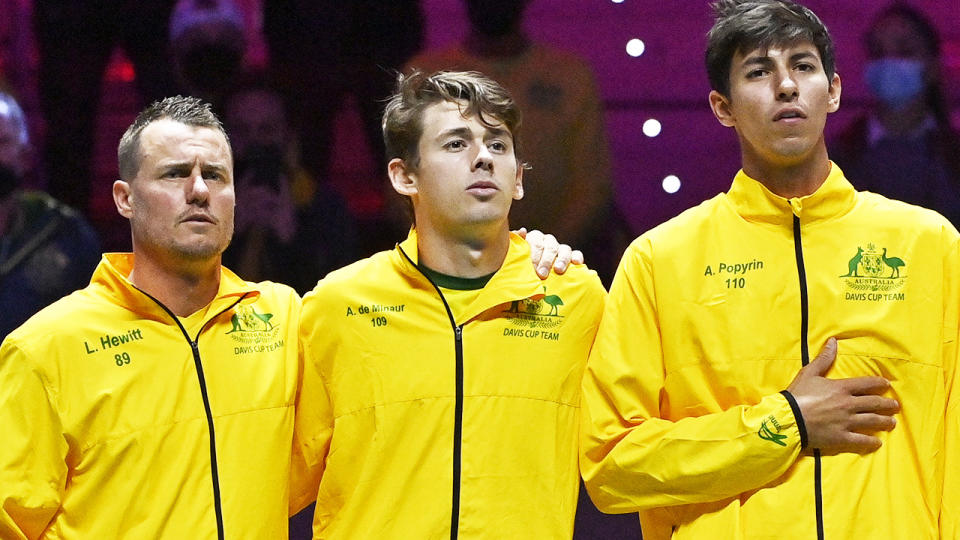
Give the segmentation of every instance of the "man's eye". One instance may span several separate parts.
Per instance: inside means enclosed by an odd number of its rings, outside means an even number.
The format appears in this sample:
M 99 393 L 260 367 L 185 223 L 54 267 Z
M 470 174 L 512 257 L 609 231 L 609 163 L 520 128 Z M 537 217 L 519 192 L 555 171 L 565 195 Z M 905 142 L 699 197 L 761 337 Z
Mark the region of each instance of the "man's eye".
M 455 140 L 448 142 L 445 146 L 446 148 L 455 150 L 465 148 L 465 142 L 461 140 Z
M 500 141 L 495 141 L 489 144 L 490 149 L 491 149 L 498 152 L 502 152 L 506 150 L 507 148 L 506 144 Z
M 757 69 L 751 71 L 747 73 L 747 78 L 755 78 L 763 76 L 766 73 L 765 70 Z
M 814 70 L 814 66 L 813 65 L 804 63 L 805 64 L 801 64 L 797 65 L 797 69 L 801 71 L 810 71 Z

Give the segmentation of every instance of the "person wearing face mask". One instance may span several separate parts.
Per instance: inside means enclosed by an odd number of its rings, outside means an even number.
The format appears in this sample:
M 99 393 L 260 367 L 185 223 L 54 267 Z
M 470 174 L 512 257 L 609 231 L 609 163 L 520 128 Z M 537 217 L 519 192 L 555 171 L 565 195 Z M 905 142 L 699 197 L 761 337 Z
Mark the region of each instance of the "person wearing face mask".
M 940 41 L 933 23 L 917 9 L 899 2 L 881 11 L 867 33 L 866 42 L 869 58 L 863 75 L 875 102 L 872 109 L 851 124 L 831 145 L 831 156 L 857 188 L 937 210 L 956 225 L 960 225 L 960 137 L 951 126 L 949 113 L 943 93 L 940 69 Z
M 37 311 L 62 296 L 86 285 L 88 276 L 99 260 L 100 249 L 98 238 L 86 221 L 75 211 L 44 193 L 22 189 L 23 182 L 30 170 L 31 150 L 26 120 L 22 109 L 11 95 L 0 92 L 0 340 Z

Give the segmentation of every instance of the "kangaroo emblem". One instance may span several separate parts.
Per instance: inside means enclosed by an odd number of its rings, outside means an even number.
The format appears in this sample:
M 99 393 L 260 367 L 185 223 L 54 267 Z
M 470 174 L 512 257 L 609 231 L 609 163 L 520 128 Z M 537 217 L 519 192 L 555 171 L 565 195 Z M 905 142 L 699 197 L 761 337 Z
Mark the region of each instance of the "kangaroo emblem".
M 261 330 L 269 330 L 273 329 L 273 325 L 269 320 L 274 316 L 269 313 L 257 313 L 252 307 L 248 313 L 244 310 L 240 310 L 232 316 L 231 320 L 232 328 L 227 334 L 239 331 L 251 331 L 255 329 L 257 320 L 261 321 L 264 328 Z
M 858 246 L 858 251 L 856 255 L 849 260 L 848 265 L 848 273 L 839 277 L 859 277 L 858 270 L 859 265 L 862 259 L 863 253 L 863 249 Z

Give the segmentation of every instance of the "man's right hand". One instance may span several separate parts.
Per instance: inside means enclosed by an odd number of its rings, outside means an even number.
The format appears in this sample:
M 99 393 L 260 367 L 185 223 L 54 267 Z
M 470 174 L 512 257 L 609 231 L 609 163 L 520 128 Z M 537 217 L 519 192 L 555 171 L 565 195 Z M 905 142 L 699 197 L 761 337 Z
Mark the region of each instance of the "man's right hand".
M 889 381 L 883 377 L 869 376 L 841 379 L 829 379 L 824 376 L 835 360 L 838 346 L 835 338 L 830 338 L 816 358 L 800 370 L 787 389 L 794 397 L 801 411 L 807 432 L 808 448 L 815 448 L 826 454 L 847 452 L 864 454 L 877 450 L 881 445 L 880 439 L 870 433 L 892 430 L 897 425 L 893 414 L 899 411 L 900 405 L 896 400 L 881 396 L 891 387 Z

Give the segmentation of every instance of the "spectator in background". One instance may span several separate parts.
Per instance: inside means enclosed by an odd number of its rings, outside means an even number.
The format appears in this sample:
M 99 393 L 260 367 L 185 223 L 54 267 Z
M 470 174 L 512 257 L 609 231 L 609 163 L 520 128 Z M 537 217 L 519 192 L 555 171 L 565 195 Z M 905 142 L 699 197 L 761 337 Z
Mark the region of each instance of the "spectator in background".
M 532 41 L 522 28 L 522 19 L 529 0 L 465 0 L 471 30 L 462 42 L 448 49 L 423 52 L 410 61 L 408 66 L 428 72 L 444 69 L 480 71 L 509 89 L 524 113 L 525 137 L 523 152 L 532 168 L 525 173 L 526 196 L 511 208 L 511 222 L 550 231 L 563 241 L 583 248 L 588 261 L 608 284 L 621 252 L 613 253 L 606 240 L 613 236 L 610 230 L 601 233 L 600 227 L 610 228 L 608 219 L 613 209 L 610 165 L 599 96 L 591 70 L 584 60 L 572 54 L 558 51 L 549 45 Z
M 303 165 L 315 178 L 327 178 L 332 145 L 333 120 L 347 96 L 352 95 L 357 99 L 367 140 L 380 167 L 385 161 L 380 121 L 384 99 L 392 92 L 394 81 L 393 71 L 401 66 L 421 47 L 423 20 L 418 0 L 355 0 L 347 2 L 340 0 L 276 0 L 264 3 L 264 34 L 270 53 L 270 64 L 294 121 L 294 129 L 303 148 Z M 380 175 L 370 180 L 378 191 L 383 179 Z
M 178 83 L 182 92 L 209 102 L 218 112 L 222 110 L 225 98 L 235 84 L 242 69 L 246 45 L 242 12 L 233 0 L 179 0 L 174 8 L 169 28 L 172 58 Z
M 0 91 L 0 340 L 37 311 L 64 295 L 85 285 L 100 256 L 99 241 L 90 226 L 73 210 L 44 193 L 22 190 L 21 186 L 30 169 L 32 156 L 26 120 L 21 108 L 14 98 Z
M 356 225 L 339 195 L 325 186 L 319 185 L 309 173 L 300 166 L 296 137 L 290 128 L 281 95 L 267 86 L 250 85 L 233 93 L 226 101 L 226 121 L 234 152 L 237 204 L 234 240 L 224 254 L 225 263 L 247 279 L 257 281 L 265 279 L 289 284 L 302 294 L 309 290 L 328 272 L 352 262 L 359 257 L 356 246 Z
M 120 44 L 135 67 L 137 88 L 142 102 L 150 102 L 171 93 L 174 88 L 172 73 L 168 59 L 168 39 L 167 26 L 175 0 L 125 0 L 118 2 L 105 2 L 97 0 L 35 0 L 34 5 L 34 27 L 39 53 L 39 94 L 46 128 L 44 160 L 48 178 L 48 190 L 53 197 L 81 211 L 87 210 L 93 176 L 92 158 L 94 143 L 94 130 L 103 76 L 115 47 Z
M 866 82 L 875 99 L 874 107 L 855 122 L 833 142 L 830 155 L 858 189 L 874 192 L 939 211 L 956 225 L 960 225 L 960 138 L 950 123 L 950 117 L 943 91 L 941 73 L 940 40 L 933 24 L 918 10 L 906 4 L 896 3 L 881 12 L 866 34 L 866 44 L 870 58 L 865 71 Z

